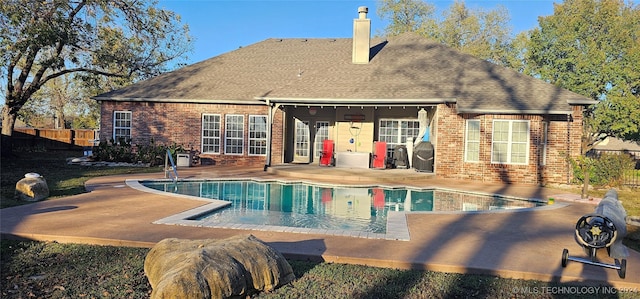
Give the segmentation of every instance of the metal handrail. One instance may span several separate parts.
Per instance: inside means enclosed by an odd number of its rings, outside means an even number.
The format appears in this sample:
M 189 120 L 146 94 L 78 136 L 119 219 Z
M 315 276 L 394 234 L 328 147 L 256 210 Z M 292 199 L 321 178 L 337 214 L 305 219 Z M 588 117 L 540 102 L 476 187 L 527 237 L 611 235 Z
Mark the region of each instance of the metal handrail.
M 170 150 L 167 149 L 165 157 L 165 178 L 170 178 L 171 176 L 171 170 L 173 171 L 173 176 L 172 181 L 175 183 L 178 179 L 177 167 L 176 166 L 173 160 Z M 169 169 L 168 166 L 169 161 L 171 165 L 171 169 Z

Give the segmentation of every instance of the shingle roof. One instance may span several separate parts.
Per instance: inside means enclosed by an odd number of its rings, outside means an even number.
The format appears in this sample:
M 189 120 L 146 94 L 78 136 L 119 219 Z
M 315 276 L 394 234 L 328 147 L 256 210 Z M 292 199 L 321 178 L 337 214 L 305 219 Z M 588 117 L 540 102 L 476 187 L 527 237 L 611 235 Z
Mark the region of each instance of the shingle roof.
M 351 56 L 352 42 L 351 38 L 331 39 L 269 39 L 180 69 L 124 88 L 99 95 L 95 99 L 102 100 L 195 101 L 208 102 L 255 103 L 268 98 L 275 101 L 288 99 L 319 104 L 326 102 L 350 102 L 354 101 L 389 102 L 407 100 L 418 100 L 431 103 L 450 101 L 457 102 L 459 112 L 494 113 L 571 113 L 570 103 L 590 103 L 590 99 L 523 74 L 476 58 L 425 38 L 409 33 L 383 40 L 372 40 L 372 58 L 369 64 L 353 64 Z

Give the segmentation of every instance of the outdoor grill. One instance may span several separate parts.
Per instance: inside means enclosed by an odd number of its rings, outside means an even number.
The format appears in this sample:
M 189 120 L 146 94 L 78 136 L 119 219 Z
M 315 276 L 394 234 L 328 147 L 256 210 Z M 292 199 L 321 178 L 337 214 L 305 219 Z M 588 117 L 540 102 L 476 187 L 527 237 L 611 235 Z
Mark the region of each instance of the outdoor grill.
M 576 224 L 575 231 L 575 238 L 577 243 L 583 247 L 584 251 L 588 254 L 588 258 L 569 256 L 568 248 L 563 250 L 562 259 L 562 266 L 566 268 L 568 261 L 572 261 L 618 270 L 618 273 L 621 278 L 625 278 L 626 268 L 626 259 L 629 255 L 628 248 L 621 243 L 626 233 L 626 220 L 627 214 L 619 200 L 615 189 L 611 189 L 605 195 L 593 213 L 588 214 L 581 217 Z M 596 257 L 597 251 L 605 247 L 609 256 L 615 260 L 613 264 L 605 263 L 598 261 Z

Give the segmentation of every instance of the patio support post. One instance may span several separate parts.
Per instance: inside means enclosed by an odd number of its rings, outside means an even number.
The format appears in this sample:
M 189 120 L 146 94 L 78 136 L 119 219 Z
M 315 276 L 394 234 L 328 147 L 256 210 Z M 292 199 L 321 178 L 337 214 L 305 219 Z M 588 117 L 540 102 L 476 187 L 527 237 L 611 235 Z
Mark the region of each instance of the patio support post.
M 266 155 L 266 159 L 263 171 L 267 171 L 268 167 L 272 166 L 271 165 L 272 140 L 272 135 L 273 107 L 267 98 L 266 103 L 268 108 L 267 121 L 267 140 Z
M 267 98 L 266 103 L 268 108 L 267 121 L 267 142 L 266 155 L 266 159 L 263 171 L 267 171 L 268 167 L 272 166 L 271 165 L 272 159 L 272 132 L 273 120 L 276 109 L 279 105 L 271 103 Z

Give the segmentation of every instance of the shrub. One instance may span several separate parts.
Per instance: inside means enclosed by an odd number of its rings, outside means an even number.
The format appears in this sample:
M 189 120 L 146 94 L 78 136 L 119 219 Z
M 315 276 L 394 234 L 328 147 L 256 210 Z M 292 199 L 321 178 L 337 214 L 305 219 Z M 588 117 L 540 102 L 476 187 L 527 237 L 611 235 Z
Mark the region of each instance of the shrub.
M 185 151 L 184 147 L 175 143 L 170 145 L 156 144 L 152 138 L 148 144 L 138 144 L 134 146 L 129 142 L 122 140 L 116 143 L 113 139 L 108 142 L 102 140 L 93 154 L 94 158 L 99 161 L 118 162 L 126 162 L 130 163 L 135 162 L 147 163 L 151 166 L 160 165 L 164 163 L 164 158 L 168 149 L 175 163 L 177 158 L 177 154 Z
M 140 161 L 144 163 L 148 163 L 152 166 L 160 165 L 164 163 L 164 157 L 166 153 L 166 148 L 162 145 L 157 145 L 152 138 L 149 144 L 137 145 L 136 157 L 137 161 Z
M 98 161 L 119 162 L 133 162 L 135 157 L 133 150 L 130 143 L 124 140 L 116 143 L 112 138 L 109 142 L 105 141 L 101 141 L 96 149 L 93 153 L 93 157 Z
M 571 163 L 575 180 L 580 183 L 584 183 L 584 173 L 581 167 L 585 167 L 589 173 L 589 183 L 596 186 L 621 186 L 624 182 L 625 173 L 634 169 L 635 162 L 632 157 L 626 154 L 607 153 L 603 153 L 594 158 L 581 156 L 577 160 L 571 159 L 568 161 Z
M 599 185 L 621 186 L 624 182 L 625 173 L 634 169 L 635 162 L 631 156 L 626 154 L 602 153 L 593 167 L 594 177 L 600 178 Z

